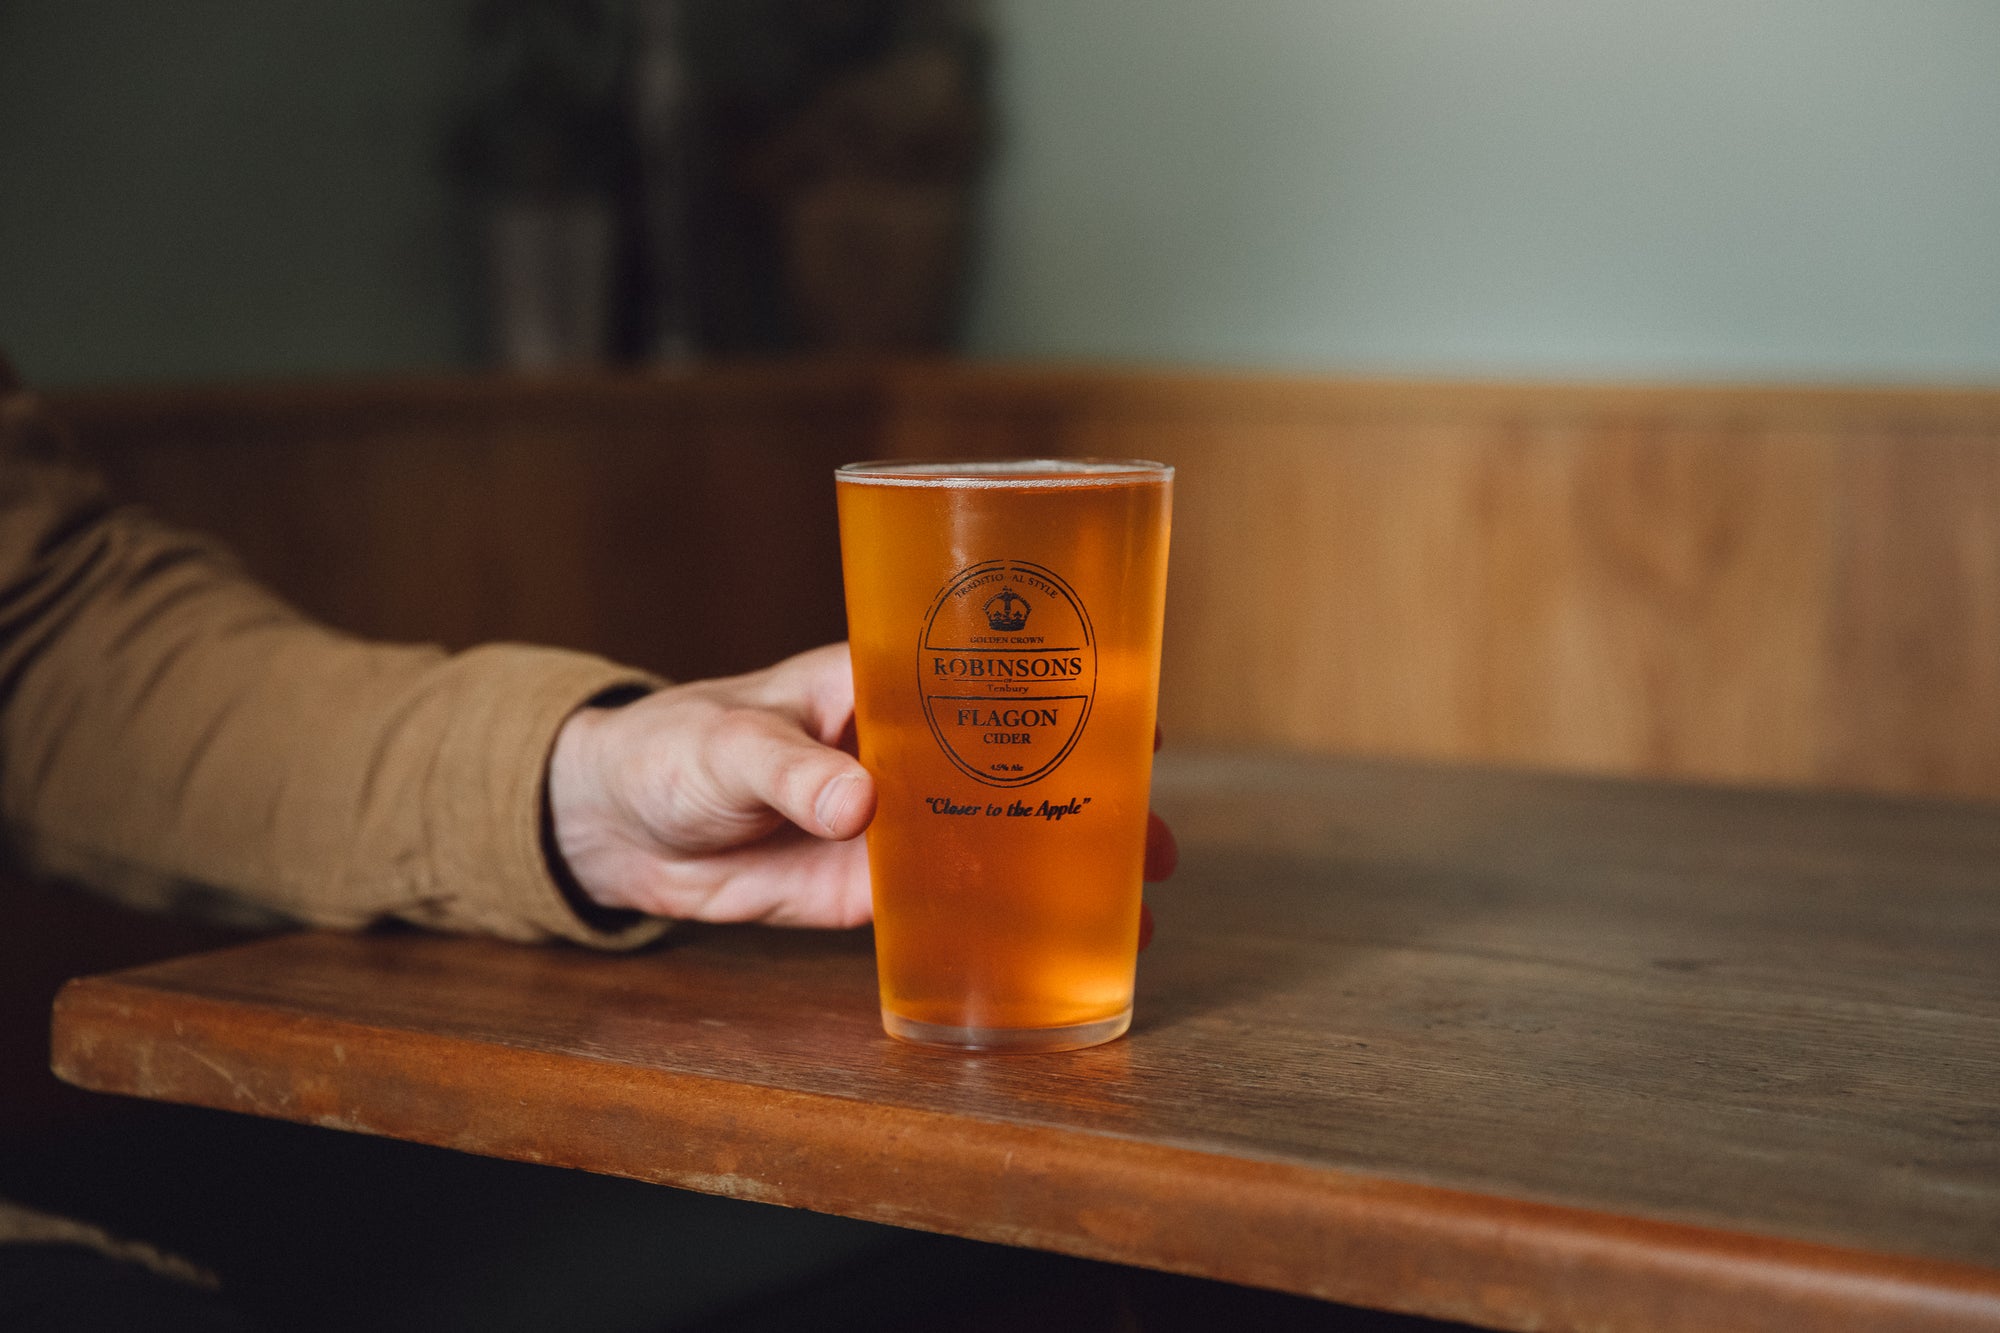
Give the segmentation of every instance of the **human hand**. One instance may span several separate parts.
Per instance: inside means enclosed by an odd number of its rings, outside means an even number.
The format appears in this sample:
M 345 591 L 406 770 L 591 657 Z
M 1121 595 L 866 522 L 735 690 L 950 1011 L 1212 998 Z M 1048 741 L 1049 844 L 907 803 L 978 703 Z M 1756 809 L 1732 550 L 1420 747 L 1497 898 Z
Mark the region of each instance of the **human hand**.
M 847 645 L 835 643 L 746 675 L 668 687 L 619 708 L 578 710 L 561 728 L 549 765 L 549 799 L 556 846 L 578 885 L 597 904 L 685 919 L 831 927 L 855 926 L 871 919 L 871 901 L 863 832 L 874 814 L 875 784 L 856 759 L 837 746 L 853 715 L 853 694 Z
M 617 709 L 581 709 L 562 726 L 551 757 L 548 792 L 556 847 L 582 891 L 602 906 L 703 921 L 759 921 L 777 925 L 843 927 L 866 923 L 872 912 L 865 846 L 859 837 L 872 818 L 876 799 L 873 781 L 854 757 L 838 747 L 853 717 L 853 690 L 847 645 L 835 643 L 747 675 L 669 687 Z M 1145 878 L 1158 881 L 1171 873 L 1176 856 L 1172 835 L 1157 816 L 1149 816 Z M 1150 917 L 1142 919 L 1142 939 L 1150 934 Z

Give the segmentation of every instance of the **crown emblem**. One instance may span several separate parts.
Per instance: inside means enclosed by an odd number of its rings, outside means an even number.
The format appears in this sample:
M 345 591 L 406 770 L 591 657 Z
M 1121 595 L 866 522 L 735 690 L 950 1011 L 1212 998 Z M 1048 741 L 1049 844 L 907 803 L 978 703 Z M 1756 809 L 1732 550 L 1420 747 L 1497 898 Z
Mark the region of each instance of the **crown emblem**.
M 992 629 L 1000 631 L 1019 631 L 1025 627 L 1031 607 L 1029 601 L 1010 590 L 1003 590 L 985 602 L 982 608 Z

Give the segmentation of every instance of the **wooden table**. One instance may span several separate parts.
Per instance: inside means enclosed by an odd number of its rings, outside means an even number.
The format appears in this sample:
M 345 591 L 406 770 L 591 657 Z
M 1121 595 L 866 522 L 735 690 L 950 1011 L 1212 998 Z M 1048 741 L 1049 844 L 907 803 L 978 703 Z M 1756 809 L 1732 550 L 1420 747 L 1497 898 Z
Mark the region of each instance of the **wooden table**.
M 879 1032 L 867 937 L 689 928 L 661 951 L 627 958 L 422 936 L 294 936 L 69 984 L 55 1007 L 55 1067 L 84 1087 L 260 1114 L 1512 1329 L 1679 1330 L 2000 1329 L 2000 809 L 1689 788 L 1253 755 L 1165 759 L 1157 799 L 1183 838 L 1181 874 L 1154 893 L 1160 936 L 1142 963 L 1139 1018 L 1128 1040 L 1071 1055 L 968 1057 L 897 1045 Z

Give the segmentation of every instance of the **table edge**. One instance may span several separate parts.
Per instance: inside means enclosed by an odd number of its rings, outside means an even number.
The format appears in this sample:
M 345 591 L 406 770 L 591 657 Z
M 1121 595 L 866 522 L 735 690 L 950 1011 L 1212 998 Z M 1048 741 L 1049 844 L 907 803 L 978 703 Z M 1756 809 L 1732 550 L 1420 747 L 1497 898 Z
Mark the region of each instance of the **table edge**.
M 190 994 L 130 973 L 71 980 L 58 995 L 51 1019 L 52 1068 L 61 1079 L 89 1090 L 230 1110 L 518 1160 L 618 1175 L 709 1193 L 1183 1273 L 1356 1305 L 1511 1329 L 1792 1330 L 2000 1330 L 2000 1269 L 1488 1195 L 1329 1168 L 1248 1159 L 1060 1127 L 1033 1127 L 371 1025 Z M 589 1112 L 553 1152 L 545 1141 L 549 1114 Z M 501 1103 L 486 1095 L 497 1076 L 519 1094 Z

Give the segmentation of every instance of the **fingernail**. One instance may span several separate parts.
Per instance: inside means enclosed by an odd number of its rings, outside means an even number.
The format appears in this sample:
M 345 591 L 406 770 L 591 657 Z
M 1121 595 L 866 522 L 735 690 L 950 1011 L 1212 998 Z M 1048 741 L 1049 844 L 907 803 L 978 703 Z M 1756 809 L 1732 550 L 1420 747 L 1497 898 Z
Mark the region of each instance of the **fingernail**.
M 854 798 L 858 777 L 850 773 L 841 776 L 826 785 L 816 803 L 815 813 L 826 832 L 833 833 Z

